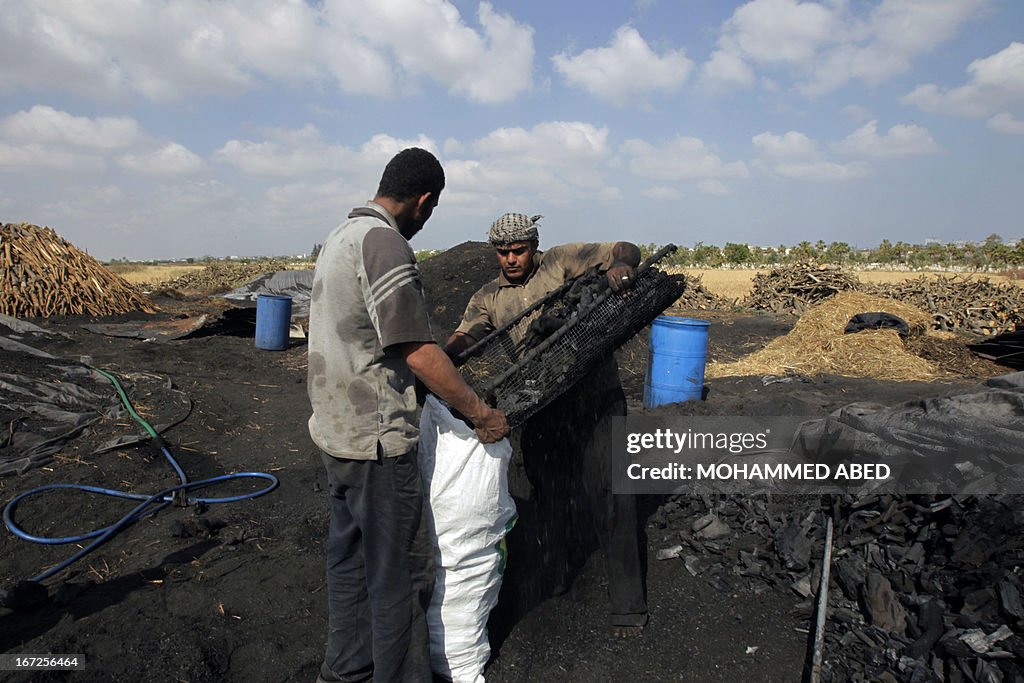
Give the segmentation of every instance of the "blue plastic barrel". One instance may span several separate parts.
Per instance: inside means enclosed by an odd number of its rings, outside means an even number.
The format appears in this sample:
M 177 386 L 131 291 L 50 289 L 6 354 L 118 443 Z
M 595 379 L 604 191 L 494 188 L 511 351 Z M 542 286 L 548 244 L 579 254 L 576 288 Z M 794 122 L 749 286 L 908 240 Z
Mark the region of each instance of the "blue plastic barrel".
M 257 298 L 255 343 L 257 348 L 268 350 L 281 350 L 287 348 L 288 344 L 291 320 L 292 298 L 288 296 L 259 294 Z
M 711 322 L 673 316 L 659 316 L 652 322 L 648 363 L 644 391 L 644 407 L 651 408 L 660 405 L 703 398 L 702 394 L 706 359 L 708 328 Z

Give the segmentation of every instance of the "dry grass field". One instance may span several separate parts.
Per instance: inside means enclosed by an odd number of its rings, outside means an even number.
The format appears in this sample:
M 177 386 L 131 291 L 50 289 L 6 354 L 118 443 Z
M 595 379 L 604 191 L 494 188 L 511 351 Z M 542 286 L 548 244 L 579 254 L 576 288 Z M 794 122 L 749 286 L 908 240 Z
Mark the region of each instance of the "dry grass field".
M 163 264 L 113 263 L 104 265 L 109 270 L 133 284 L 142 283 L 159 283 L 175 279 L 183 275 L 203 269 L 206 265 L 198 263 L 190 264 L 183 263 Z
M 716 295 L 731 300 L 745 297 L 750 291 L 754 276 L 767 270 L 743 270 L 680 268 L 673 268 L 669 272 L 683 272 L 691 276 L 700 276 L 705 288 Z M 132 283 L 158 283 L 167 281 L 204 268 L 204 264 L 199 263 L 189 264 L 180 263 L 162 264 L 113 263 L 105 265 L 108 269 Z M 864 283 L 891 283 L 919 277 L 922 272 L 892 271 L 854 271 L 854 275 Z M 1014 280 L 1003 275 L 975 275 L 974 277 L 988 277 L 994 283 L 1016 282 L 1019 286 L 1024 286 L 1024 280 Z M 949 277 L 958 273 L 929 271 L 927 275 Z
M 756 274 L 767 272 L 767 270 L 739 270 L 686 268 L 682 269 L 670 268 L 671 272 L 683 272 L 690 276 L 701 276 L 704 287 L 714 294 L 727 299 L 736 299 L 745 297 L 751 291 L 752 281 Z M 909 279 L 915 279 L 924 274 L 937 277 L 949 277 L 955 275 L 966 275 L 962 273 L 930 271 L 926 273 L 920 272 L 863 270 L 851 272 L 863 283 L 885 284 L 899 282 Z M 1001 274 L 970 275 L 977 278 L 984 277 L 995 283 L 1015 283 L 1024 287 L 1024 281 L 1011 279 Z

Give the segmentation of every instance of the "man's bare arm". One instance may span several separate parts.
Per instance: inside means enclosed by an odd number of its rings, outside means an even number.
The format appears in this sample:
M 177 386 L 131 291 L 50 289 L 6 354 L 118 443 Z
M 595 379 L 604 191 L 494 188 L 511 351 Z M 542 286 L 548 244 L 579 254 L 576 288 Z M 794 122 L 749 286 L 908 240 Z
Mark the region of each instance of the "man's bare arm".
M 469 419 L 473 424 L 477 435 L 483 443 L 494 443 L 509 433 L 509 426 L 506 417 L 502 411 L 490 407 L 470 388 L 454 366 L 446 353 L 435 343 L 411 342 L 397 346 L 413 374 L 433 393 Z

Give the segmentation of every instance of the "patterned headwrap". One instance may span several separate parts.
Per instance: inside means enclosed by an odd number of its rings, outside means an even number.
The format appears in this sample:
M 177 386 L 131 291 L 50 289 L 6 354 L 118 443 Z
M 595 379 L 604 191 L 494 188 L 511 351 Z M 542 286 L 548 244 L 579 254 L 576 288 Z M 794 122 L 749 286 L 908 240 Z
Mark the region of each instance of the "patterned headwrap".
M 491 224 L 488 234 L 488 240 L 494 246 L 501 246 L 514 243 L 535 241 L 539 240 L 539 235 L 537 223 L 543 216 L 539 215 L 531 217 L 517 213 L 506 213 Z

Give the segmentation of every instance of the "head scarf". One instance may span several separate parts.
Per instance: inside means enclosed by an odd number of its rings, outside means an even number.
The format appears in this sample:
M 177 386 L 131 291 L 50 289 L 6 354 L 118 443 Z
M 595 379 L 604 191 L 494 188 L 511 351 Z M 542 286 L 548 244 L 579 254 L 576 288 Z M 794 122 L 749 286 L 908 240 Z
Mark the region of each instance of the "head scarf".
M 543 217 L 539 215 L 531 217 L 517 213 L 506 213 L 492 223 L 488 232 L 488 240 L 494 246 L 501 246 L 521 242 L 538 241 L 539 235 L 537 222 Z

